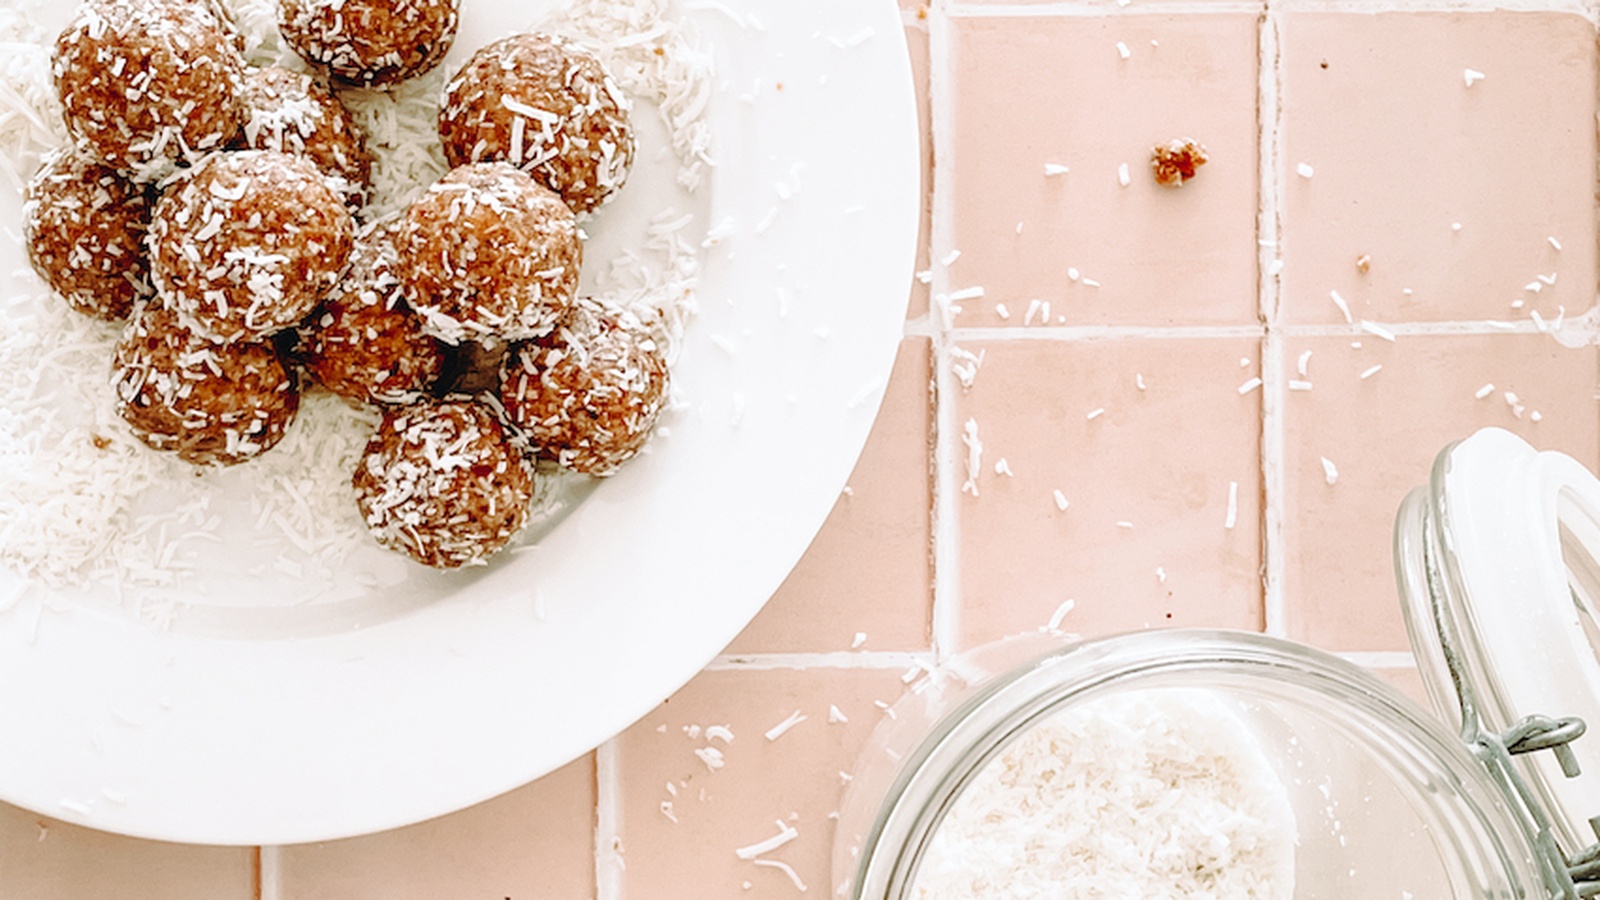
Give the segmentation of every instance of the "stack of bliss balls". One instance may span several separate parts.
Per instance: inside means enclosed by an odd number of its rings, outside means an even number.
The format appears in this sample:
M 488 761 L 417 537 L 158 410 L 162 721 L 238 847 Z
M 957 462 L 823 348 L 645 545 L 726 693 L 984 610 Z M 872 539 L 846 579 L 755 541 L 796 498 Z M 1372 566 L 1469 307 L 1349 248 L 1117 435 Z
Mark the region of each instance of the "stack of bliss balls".
M 243 63 L 243 42 L 219 4 L 205 0 L 87 0 L 55 44 L 54 77 L 73 144 L 48 157 L 27 188 L 23 230 L 31 263 L 57 294 L 79 313 L 125 324 L 112 361 L 117 410 L 142 442 L 201 468 L 243 464 L 276 446 L 295 418 L 303 386 L 383 408 L 382 419 L 352 477 L 355 501 L 377 541 L 431 567 L 452 568 L 481 562 L 510 542 L 527 520 L 538 460 L 592 476 L 608 476 L 643 448 L 666 400 L 668 374 L 662 348 L 638 314 L 577 293 L 583 250 L 576 218 L 607 201 L 626 179 L 636 151 L 628 103 L 593 52 L 554 35 L 520 34 L 485 46 L 448 82 L 439 115 L 439 136 L 451 169 L 403 212 L 367 222 L 362 214 L 372 163 L 362 131 L 338 98 L 341 88 L 392 85 L 437 66 L 455 38 L 458 0 L 281 0 L 279 26 L 284 39 L 321 76 Z

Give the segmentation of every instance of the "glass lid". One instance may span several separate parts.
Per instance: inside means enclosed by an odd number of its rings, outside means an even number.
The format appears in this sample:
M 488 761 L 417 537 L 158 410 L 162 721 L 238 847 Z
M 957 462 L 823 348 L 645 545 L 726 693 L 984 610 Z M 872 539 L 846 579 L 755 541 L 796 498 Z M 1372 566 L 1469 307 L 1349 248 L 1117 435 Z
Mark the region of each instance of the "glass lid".
M 1600 736 L 1582 737 L 1586 723 L 1600 723 L 1600 633 L 1594 614 L 1600 591 L 1600 483 L 1586 467 L 1563 453 L 1539 452 L 1513 433 L 1487 428 L 1441 451 L 1427 487 L 1415 489 L 1402 506 L 1396 523 L 1396 567 L 1411 640 L 1431 699 L 1530 819 L 1556 866 L 1566 869 L 1576 885 L 1567 896 L 1589 896 L 1600 891 L 1599 857 L 1600 813 Z

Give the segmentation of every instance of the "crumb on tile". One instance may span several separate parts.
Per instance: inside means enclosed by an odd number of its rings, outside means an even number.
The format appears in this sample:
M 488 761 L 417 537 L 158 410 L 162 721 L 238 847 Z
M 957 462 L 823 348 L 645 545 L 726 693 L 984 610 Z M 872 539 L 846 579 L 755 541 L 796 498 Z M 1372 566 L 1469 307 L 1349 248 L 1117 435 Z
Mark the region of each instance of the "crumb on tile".
M 1152 148 L 1151 162 L 1152 170 L 1157 183 L 1169 187 L 1180 187 L 1195 176 L 1199 167 L 1207 163 L 1209 158 L 1204 146 L 1190 138 L 1177 138 Z

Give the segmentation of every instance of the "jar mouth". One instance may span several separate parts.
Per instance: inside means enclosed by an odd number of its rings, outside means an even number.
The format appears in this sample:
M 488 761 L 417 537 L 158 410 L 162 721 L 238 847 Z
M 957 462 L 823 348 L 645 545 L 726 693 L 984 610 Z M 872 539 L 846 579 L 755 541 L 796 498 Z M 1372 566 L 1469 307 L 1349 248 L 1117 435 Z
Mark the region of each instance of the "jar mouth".
M 836 883 L 850 900 L 898 900 L 913 897 L 919 872 L 937 831 L 973 783 L 1008 746 L 1052 716 L 1101 698 L 1147 691 L 1208 690 L 1235 706 L 1265 747 L 1289 748 L 1275 763 L 1302 807 L 1322 802 L 1306 779 L 1317 761 L 1291 756 L 1313 752 L 1316 740 L 1342 742 L 1371 758 L 1370 784 L 1356 792 L 1381 797 L 1388 782 L 1407 787 L 1416 817 L 1415 840 L 1437 848 L 1436 875 L 1457 886 L 1493 885 L 1499 896 L 1534 896 L 1541 881 L 1524 828 L 1508 811 L 1489 777 L 1454 736 L 1392 688 L 1357 667 L 1322 652 L 1258 634 L 1215 631 L 1173 630 L 1136 633 L 1057 647 L 968 689 L 898 761 L 895 777 L 869 820 L 858 824 L 842 819 L 836 847 Z M 1319 831 L 1326 822 L 1301 822 L 1299 857 L 1315 856 L 1304 848 L 1347 836 Z M 1343 876 L 1297 862 L 1297 877 L 1303 884 L 1317 876 Z M 1384 884 L 1369 895 L 1399 896 L 1381 872 L 1362 873 Z M 862 765 L 881 764 L 884 750 L 875 736 Z M 1470 887 L 1451 896 L 1478 896 Z M 1339 753 L 1323 762 L 1339 765 Z M 1352 824 L 1367 813 L 1356 810 Z

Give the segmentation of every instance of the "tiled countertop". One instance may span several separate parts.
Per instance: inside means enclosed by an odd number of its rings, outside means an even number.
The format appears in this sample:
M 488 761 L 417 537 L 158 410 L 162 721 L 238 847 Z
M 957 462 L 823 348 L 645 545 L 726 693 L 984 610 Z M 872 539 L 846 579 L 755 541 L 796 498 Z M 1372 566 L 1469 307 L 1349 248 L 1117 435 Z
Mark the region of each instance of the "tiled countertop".
M 1071 599 L 1060 627 L 1087 635 L 1170 625 L 1262 630 L 1342 653 L 1420 696 L 1388 565 L 1391 514 L 1444 443 L 1494 424 L 1595 465 L 1600 459 L 1596 349 L 1569 349 L 1541 330 L 1560 320 L 1573 343 L 1586 343 L 1596 285 L 1596 30 L 1592 3 L 1495 12 L 1454 2 L 1390 13 L 1361 2 L 1076 2 L 907 6 L 903 21 L 922 101 L 928 185 L 922 261 L 932 283 L 913 283 L 904 341 L 878 424 L 845 493 L 807 555 L 758 619 L 699 678 L 610 744 L 540 781 L 463 812 L 397 831 L 325 844 L 260 849 L 177 846 L 113 837 L 0 807 L 0 897 L 31 898 L 386 900 L 457 898 L 685 900 L 797 897 L 788 877 L 734 855 L 789 821 L 800 837 L 777 851 L 816 896 L 829 896 L 831 824 L 844 770 L 911 668 L 1002 635 L 1041 627 Z M 1183 189 L 1156 186 L 1146 165 L 1151 145 L 1180 136 L 1202 141 L 1212 161 Z M 712 773 L 696 756 L 692 725 L 730 727 L 725 767 Z M 939 298 L 976 285 L 985 293 L 944 319 Z M 981 463 L 968 490 L 968 428 L 982 444 Z M 808 717 L 773 741 L 762 735 L 797 711 Z

